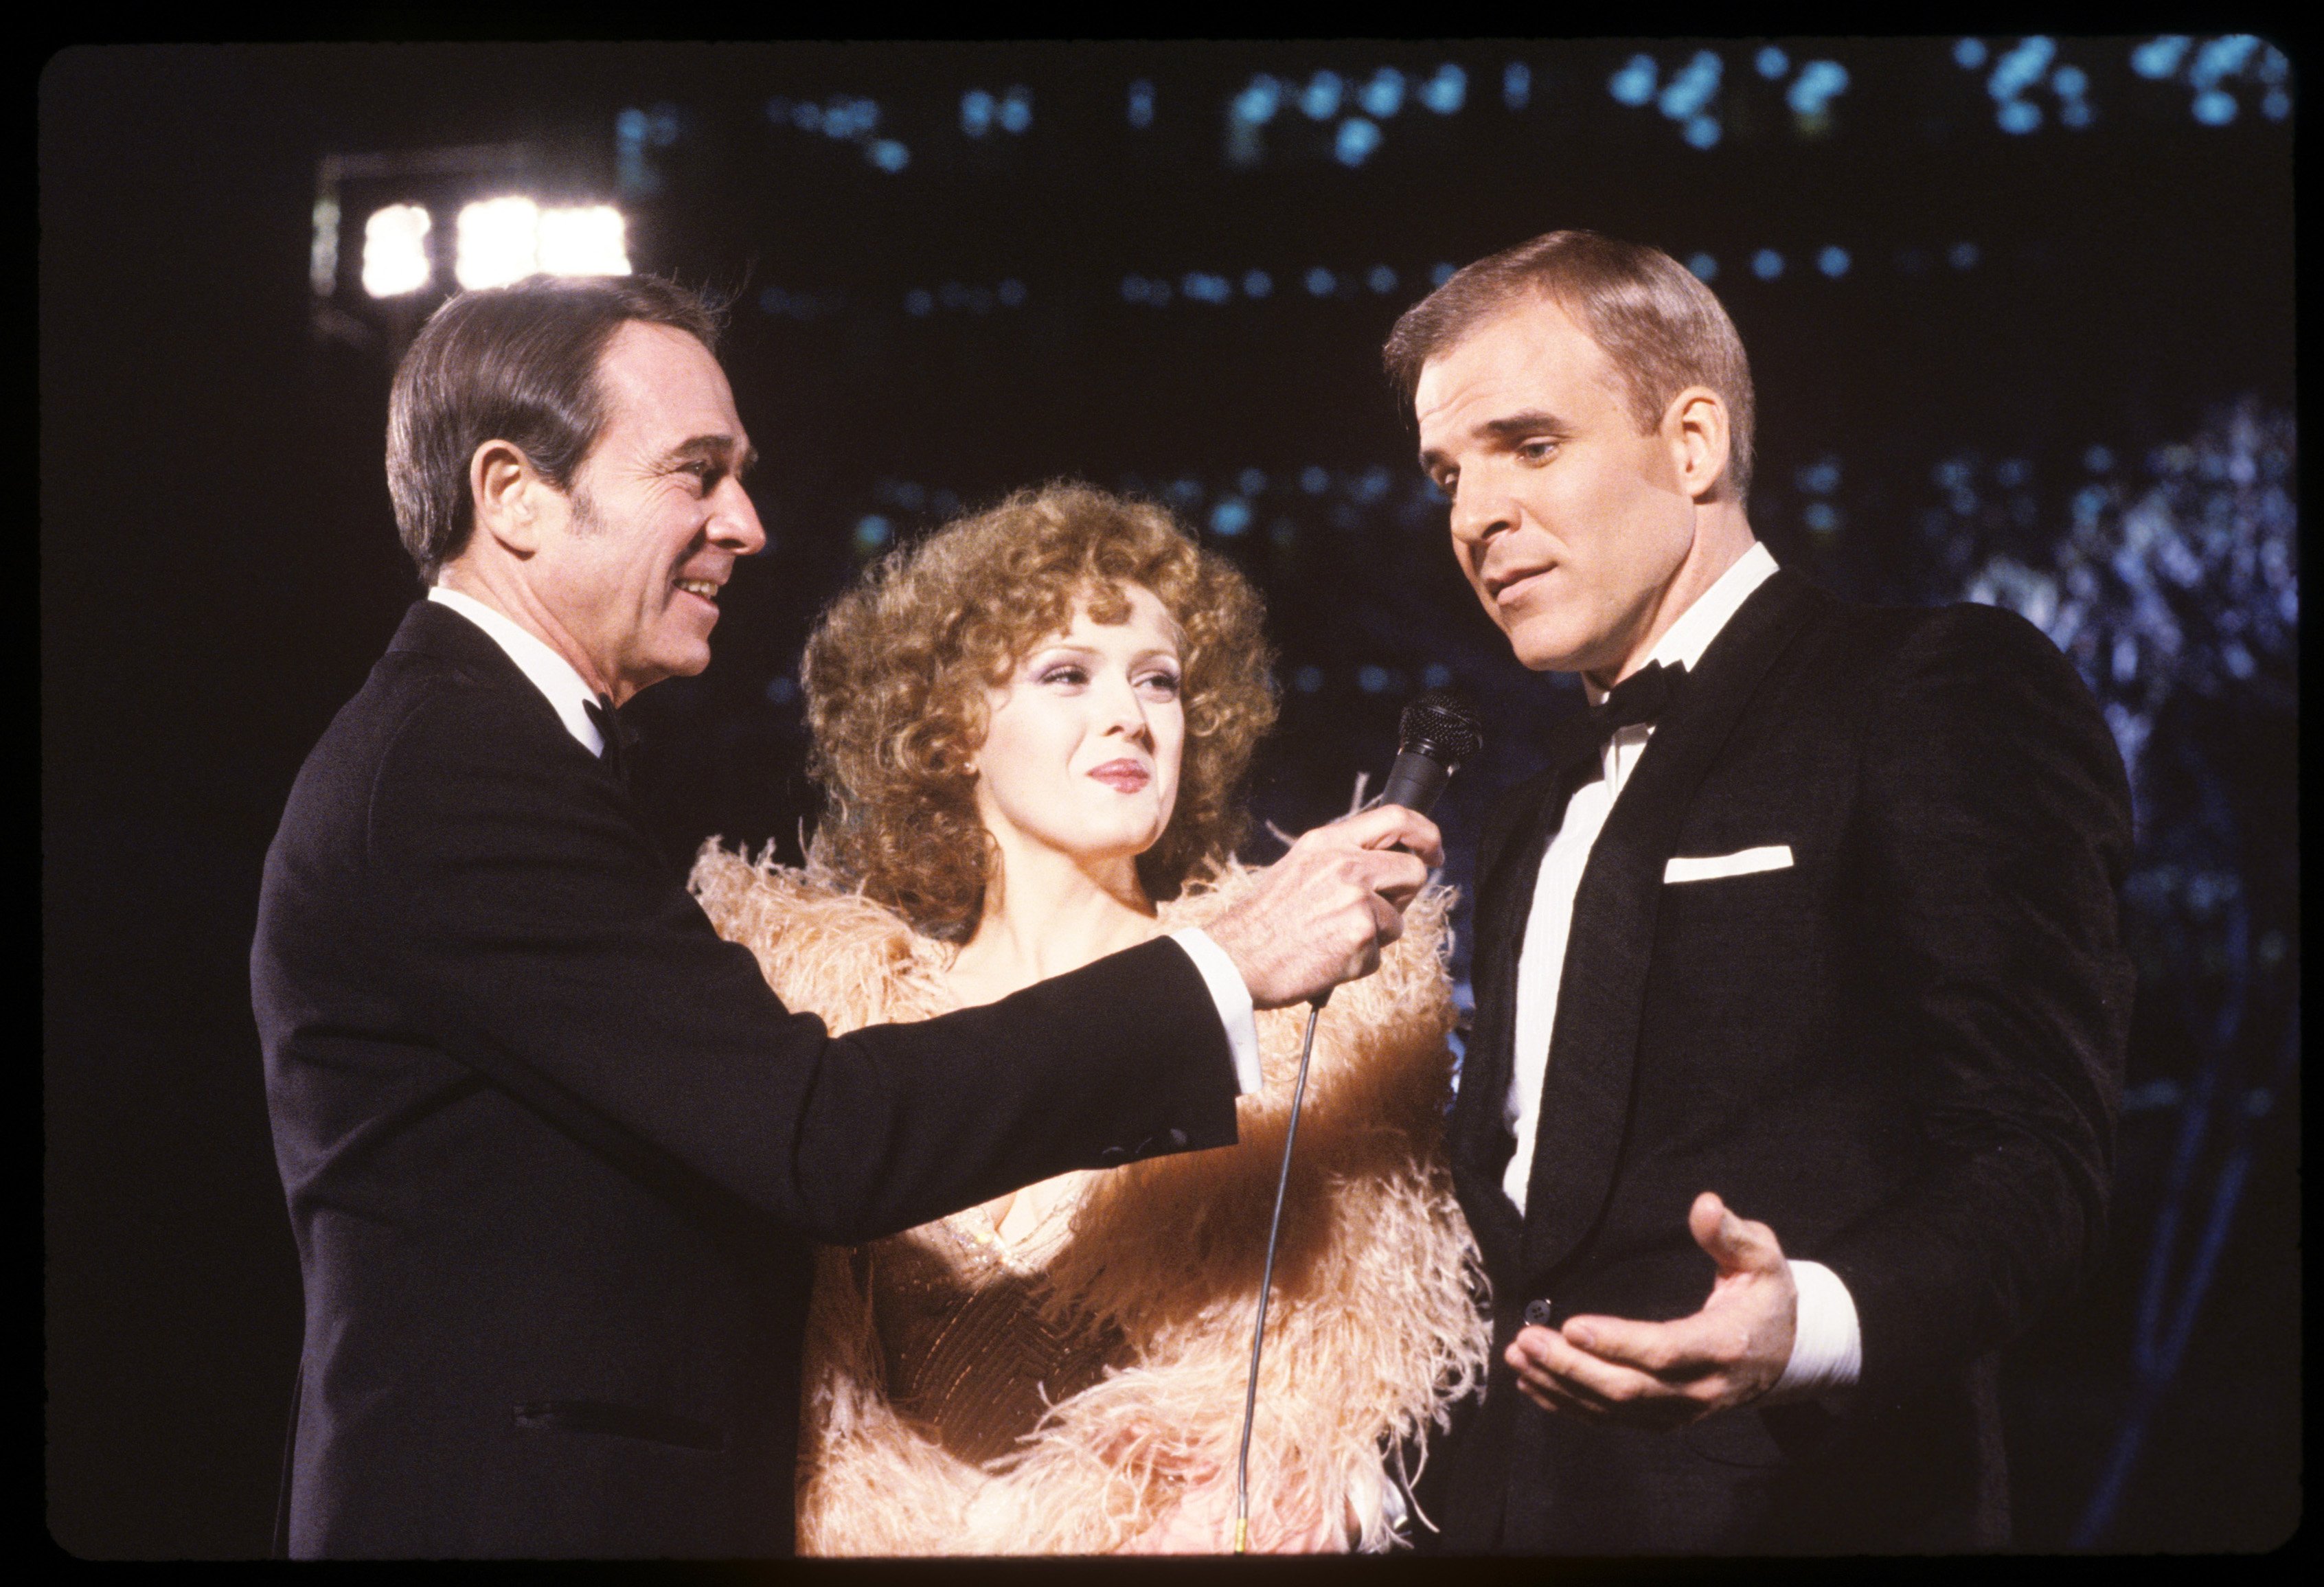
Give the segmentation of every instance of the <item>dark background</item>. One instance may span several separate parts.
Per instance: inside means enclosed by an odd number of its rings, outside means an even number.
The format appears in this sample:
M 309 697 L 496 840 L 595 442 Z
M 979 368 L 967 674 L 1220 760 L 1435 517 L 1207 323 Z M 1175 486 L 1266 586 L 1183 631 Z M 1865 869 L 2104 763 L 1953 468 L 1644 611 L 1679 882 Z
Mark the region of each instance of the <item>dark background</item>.
M 245 968 L 263 854 L 298 764 L 419 591 L 394 539 L 380 455 L 392 357 L 442 289 L 379 304 L 355 286 L 364 216 L 390 200 L 429 204 L 442 240 L 461 201 L 510 189 L 621 203 L 635 263 L 734 297 L 725 361 L 764 462 L 752 487 L 773 544 L 733 582 L 712 668 L 641 699 L 641 789 L 675 859 L 712 833 L 796 856 L 811 816 L 792 669 L 813 611 L 881 547 L 1013 486 L 1066 473 L 1168 500 L 1268 595 L 1286 709 L 1255 779 L 1254 807 L 1289 830 L 1331 816 L 1388 755 L 1402 699 L 1447 678 L 1479 699 L 1490 743 L 1441 811 L 1459 881 L 1486 796 L 1526 771 L 1572 687 L 1519 670 L 1458 577 L 1376 348 L 1432 273 L 1558 226 L 1586 225 L 1705 262 L 1756 362 L 1761 457 L 1751 515 L 1779 560 L 1861 599 L 1998 599 L 2034 616 L 2081 664 L 2134 763 L 2142 846 L 2126 907 L 2143 971 L 2106 1268 L 2007 1358 L 2018 1537 L 2028 1548 L 2263 1549 L 2285 1540 L 2301 1517 L 2296 657 L 2290 80 L 2262 42 L 1815 41 L 1749 41 L 1419 45 L 263 47 L 72 50 L 41 82 L 41 572 L 48 1526 L 66 1549 L 97 1557 L 263 1554 L 300 1329 L 298 1271 L 271 1150 Z M 341 262 L 326 294 L 309 281 L 320 160 L 395 155 L 401 170 L 342 181 Z M 1298 102 L 1324 69 L 1380 92 L 1384 67 L 1405 74 L 1401 104 L 1309 116 Z M 426 171 L 420 151 L 516 145 L 516 175 Z M 970 92 L 1030 109 L 973 137 Z

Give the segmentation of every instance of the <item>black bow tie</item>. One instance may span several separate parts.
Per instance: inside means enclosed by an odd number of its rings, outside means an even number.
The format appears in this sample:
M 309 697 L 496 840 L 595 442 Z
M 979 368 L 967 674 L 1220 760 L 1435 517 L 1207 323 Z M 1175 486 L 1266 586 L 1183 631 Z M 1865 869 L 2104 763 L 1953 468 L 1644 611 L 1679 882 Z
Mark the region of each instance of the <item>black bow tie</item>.
M 585 703 L 585 711 L 599 734 L 603 745 L 601 763 L 626 790 L 629 784 L 629 772 L 627 764 L 628 730 L 620 719 L 609 697 L 600 696 Z
M 1663 714 L 1687 673 L 1684 665 L 1677 663 L 1653 663 L 1619 682 L 1599 705 L 1590 707 L 1582 720 L 1587 735 L 1576 747 L 1576 756 L 1598 756 L 1612 735 L 1622 727 L 1651 723 Z

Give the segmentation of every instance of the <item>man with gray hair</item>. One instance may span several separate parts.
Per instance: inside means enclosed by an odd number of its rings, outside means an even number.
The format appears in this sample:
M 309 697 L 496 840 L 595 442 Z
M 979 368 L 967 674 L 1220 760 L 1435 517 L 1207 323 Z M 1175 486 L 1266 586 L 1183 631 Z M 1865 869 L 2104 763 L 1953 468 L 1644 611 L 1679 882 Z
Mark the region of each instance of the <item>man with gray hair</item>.
M 700 672 L 733 566 L 766 543 L 742 475 L 754 456 L 715 353 L 715 318 L 695 295 L 653 279 L 532 281 L 454 297 L 431 318 L 399 368 L 391 400 L 388 475 L 401 533 L 429 590 L 304 765 L 267 858 L 251 970 L 275 1144 L 301 1264 L 307 1321 L 277 1536 L 284 1552 L 312 1556 L 761 1556 L 788 1554 L 810 1242 L 862 1243 L 1058 1174 L 1233 1141 L 1236 1096 L 1259 1084 L 1252 1009 L 1300 1002 L 1373 968 L 1439 850 L 1434 826 L 1409 811 L 1380 809 L 1307 835 L 1207 933 L 1173 933 L 976 1010 L 839 1037 L 775 1000 L 749 950 L 723 941 L 649 841 L 627 789 L 616 707 L 661 678 Z
M 2089 1269 L 2100 1241 L 2132 985 L 2116 913 L 2131 835 L 2127 782 L 2104 722 L 2070 665 L 2023 619 L 1979 605 L 1909 611 L 1847 605 L 1777 567 L 1748 521 L 1754 400 L 1744 347 L 1713 293 L 1663 252 L 1579 231 L 1561 231 L 1468 266 L 1399 319 L 1385 360 L 1416 410 L 1423 466 L 1449 496 L 1452 549 L 1486 611 L 1528 668 L 1581 673 L 1591 708 L 1553 728 L 1551 768 L 1502 796 L 1483 830 L 1477 869 L 1474 1028 L 1450 1126 L 1456 1186 L 1490 1274 L 1497 1356 L 1484 1398 L 1446 1454 L 1444 1542 L 1459 1552 L 1919 1551 L 2000 1546 L 2008 1537 L 1995 1353 Z

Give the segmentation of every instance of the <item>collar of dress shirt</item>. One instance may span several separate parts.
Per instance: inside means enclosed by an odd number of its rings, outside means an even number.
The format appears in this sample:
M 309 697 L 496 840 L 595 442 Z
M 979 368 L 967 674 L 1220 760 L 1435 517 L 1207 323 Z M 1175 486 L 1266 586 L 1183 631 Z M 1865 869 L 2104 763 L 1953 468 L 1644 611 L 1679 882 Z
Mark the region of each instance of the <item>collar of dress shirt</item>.
M 444 605 L 475 623 L 502 649 L 553 707 L 568 734 L 593 755 L 603 755 L 604 743 L 585 707 L 596 697 L 575 669 L 549 645 L 503 614 L 466 594 L 438 585 L 428 589 L 427 599 Z
M 1641 665 L 1658 663 L 1679 664 L 1692 671 L 1706 650 L 1741 604 L 1778 567 L 1763 542 L 1756 542 L 1678 617 Z M 1593 706 L 1602 702 L 1608 693 L 1583 679 L 1588 702 Z

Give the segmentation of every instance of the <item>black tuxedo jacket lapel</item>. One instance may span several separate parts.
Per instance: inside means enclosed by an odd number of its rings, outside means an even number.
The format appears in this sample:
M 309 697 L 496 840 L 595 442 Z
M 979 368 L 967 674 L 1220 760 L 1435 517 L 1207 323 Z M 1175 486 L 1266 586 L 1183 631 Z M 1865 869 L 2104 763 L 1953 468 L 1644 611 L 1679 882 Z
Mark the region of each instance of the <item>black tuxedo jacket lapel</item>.
M 1517 1253 L 1522 1232 L 1517 1209 L 1498 1188 L 1513 1144 L 1506 1125 L 1506 1105 L 1512 1077 L 1517 966 L 1537 876 L 1546 846 L 1561 825 L 1564 805 L 1595 762 L 1588 752 L 1591 736 L 1579 714 L 1562 720 L 1551 732 L 1549 768 L 1511 789 L 1495 807 L 1480 846 L 1475 936 L 1479 956 L 1471 975 L 1480 993 L 1450 1129 L 1451 1145 L 1475 1192 L 1467 1212 L 1490 1269 Z
M 1592 849 L 1576 896 L 1527 1194 L 1523 1263 L 1528 1276 L 1544 1278 L 1579 1247 L 1598 1220 L 1621 1152 L 1629 1110 L 1633 1069 L 1665 870 L 1693 798 L 1746 704 L 1788 641 L 1829 598 L 1801 580 L 1778 571 L 1752 594 L 1712 642 L 1662 719 Z

